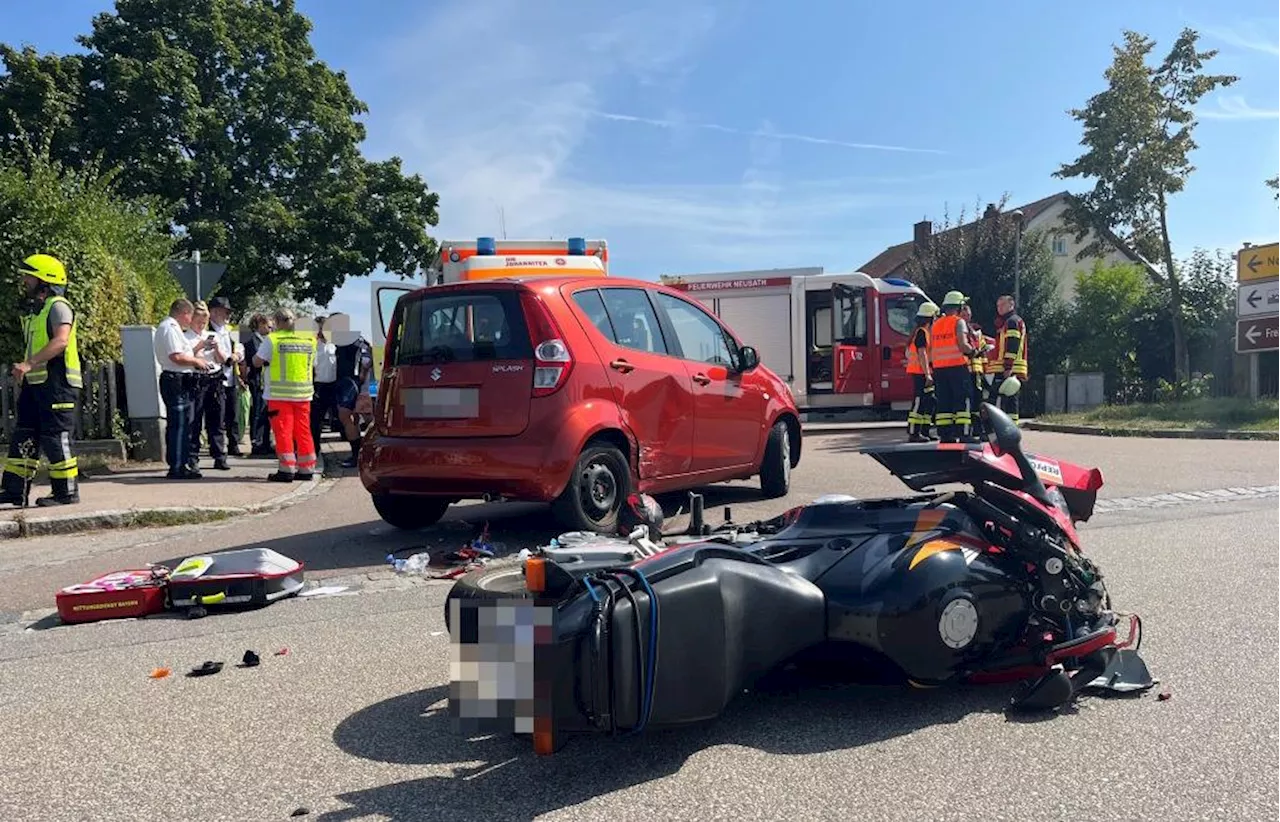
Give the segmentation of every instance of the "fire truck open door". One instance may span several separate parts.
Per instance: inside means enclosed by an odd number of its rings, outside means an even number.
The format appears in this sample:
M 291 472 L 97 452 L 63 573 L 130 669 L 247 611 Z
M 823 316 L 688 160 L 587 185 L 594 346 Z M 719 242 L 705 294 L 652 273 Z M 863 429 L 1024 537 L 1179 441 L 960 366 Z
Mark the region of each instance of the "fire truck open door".
M 872 349 L 868 334 L 868 295 L 866 289 L 837 284 L 832 287 L 833 309 L 831 313 L 834 362 L 834 393 L 839 394 L 870 394 L 873 390 L 873 382 L 877 376 L 876 362 L 870 354 Z

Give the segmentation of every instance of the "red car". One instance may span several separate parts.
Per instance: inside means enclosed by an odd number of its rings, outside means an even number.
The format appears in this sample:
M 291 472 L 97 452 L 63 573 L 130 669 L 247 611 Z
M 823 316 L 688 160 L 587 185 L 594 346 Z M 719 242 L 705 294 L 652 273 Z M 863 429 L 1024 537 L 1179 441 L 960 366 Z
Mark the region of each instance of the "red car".
M 436 523 L 453 502 L 471 498 L 548 502 L 567 529 L 613 532 L 617 527 L 619 509 L 631 491 L 654 494 L 758 475 L 766 495 L 785 496 L 802 447 L 799 415 L 788 386 L 707 309 L 681 292 L 649 281 L 594 277 L 535 276 L 430 286 L 405 294 L 397 302 L 389 325 L 374 420 L 360 453 L 359 474 L 383 520 L 411 530 Z

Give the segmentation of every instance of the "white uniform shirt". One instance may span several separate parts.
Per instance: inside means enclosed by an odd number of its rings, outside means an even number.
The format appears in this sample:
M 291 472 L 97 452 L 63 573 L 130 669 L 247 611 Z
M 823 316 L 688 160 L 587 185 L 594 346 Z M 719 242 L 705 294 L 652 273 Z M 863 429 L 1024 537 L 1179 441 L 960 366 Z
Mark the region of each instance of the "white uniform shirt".
M 208 330 L 217 335 L 217 341 L 219 349 L 219 363 L 225 363 L 227 358 L 234 355 L 236 351 L 241 349 L 240 345 L 233 339 L 228 326 L 217 327 L 214 323 L 210 322 Z M 222 369 L 224 376 L 224 386 L 231 387 L 234 383 L 234 374 L 232 366 L 223 365 Z
M 193 350 L 191 342 L 184 333 L 176 319 L 172 317 L 167 317 L 157 325 L 154 340 L 154 347 L 156 358 L 163 371 L 182 373 L 191 373 L 195 370 L 189 365 L 174 363 L 170 358 L 171 353 L 181 353 L 193 357 Z
M 315 383 L 335 383 L 337 378 L 336 344 L 322 340 L 317 340 L 317 351 L 313 370 Z

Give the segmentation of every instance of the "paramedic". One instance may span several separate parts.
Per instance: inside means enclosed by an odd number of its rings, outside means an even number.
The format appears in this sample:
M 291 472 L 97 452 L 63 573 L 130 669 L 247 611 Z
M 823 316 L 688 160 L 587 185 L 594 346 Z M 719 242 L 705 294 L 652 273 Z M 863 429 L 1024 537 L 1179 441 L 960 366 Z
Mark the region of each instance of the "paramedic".
M 923 442 L 937 439 L 929 433 L 933 423 L 935 399 L 932 371 L 929 360 L 930 338 L 930 323 L 937 314 L 938 308 L 933 302 L 924 302 L 918 307 L 916 315 L 916 327 L 908 343 L 906 371 L 911 376 L 914 394 L 913 404 L 908 414 L 909 442 Z
M 940 440 L 945 444 L 971 440 L 971 375 L 969 361 L 975 350 L 969 341 L 969 330 L 959 312 L 968 300 L 960 291 L 949 291 L 943 299 L 942 315 L 932 322 L 930 357 L 936 400 L 935 422 Z
M 1023 320 L 1016 312 L 1016 305 L 1011 295 L 1001 295 L 997 302 L 996 337 L 996 358 L 988 364 L 989 373 L 993 375 L 993 382 L 990 389 L 993 402 L 1012 419 L 1015 424 L 1019 422 L 1019 398 L 1017 392 L 1000 392 L 1001 384 L 1011 376 L 1016 376 L 1020 384 L 1026 384 L 1028 373 L 1028 342 L 1026 326 Z
M 254 364 L 263 368 L 264 392 L 274 437 L 279 468 L 267 480 L 279 482 L 306 481 L 312 479 L 317 462 L 310 424 L 310 409 L 314 388 L 313 380 L 316 340 L 311 336 L 295 331 L 295 316 L 290 309 L 278 309 L 274 314 L 276 329 L 254 355 Z
M 70 444 L 82 382 L 75 311 L 63 295 L 68 280 L 65 268 L 59 260 L 43 253 L 27 257 L 19 269 L 27 312 L 22 321 L 26 358 L 13 366 L 11 375 L 18 389 L 16 424 L 0 481 L 0 502 L 27 507 L 30 484 L 39 465 L 41 450 L 48 460 L 52 495 L 37 499 L 36 504 L 41 507 L 79 503 L 77 458 L 72 454 Z

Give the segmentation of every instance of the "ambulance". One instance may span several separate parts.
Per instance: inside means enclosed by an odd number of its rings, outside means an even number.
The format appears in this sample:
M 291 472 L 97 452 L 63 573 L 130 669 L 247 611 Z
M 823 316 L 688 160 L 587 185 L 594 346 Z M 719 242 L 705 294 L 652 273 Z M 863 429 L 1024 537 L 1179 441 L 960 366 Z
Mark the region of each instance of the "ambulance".
M 884 418 L 901 416 L 911 405 L 914 387 L 906 370 L 906 345 L 915 326 L 916 308 L 929 297 L 910 281 L 894 278 L 878 279 L 860 272 L 827 274 L 822 267 L 661 276 L 662 283 L 695 297 L 733 329 L 743 343 L 755 346 L 763 363 L 789 383 L 799 410 L 809 419 L 837 416 L 839 412 L 868 412 Z
M 512 240 L 480 237 L 473 241 L 442 241 L 438 258 L 427 271 L 425 281 L 372 281 L 371 319 L 376 377 L 380 379 L 386 332 L 397 302 L 401 296 L 427 286 L 515 276 L 608 276 L 608 250 L 606 241 L 572 237 L 565 240 Z

